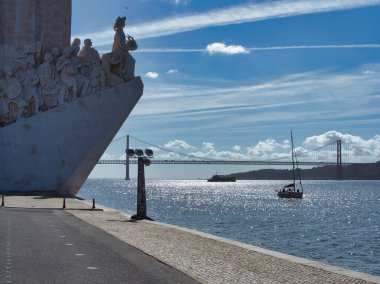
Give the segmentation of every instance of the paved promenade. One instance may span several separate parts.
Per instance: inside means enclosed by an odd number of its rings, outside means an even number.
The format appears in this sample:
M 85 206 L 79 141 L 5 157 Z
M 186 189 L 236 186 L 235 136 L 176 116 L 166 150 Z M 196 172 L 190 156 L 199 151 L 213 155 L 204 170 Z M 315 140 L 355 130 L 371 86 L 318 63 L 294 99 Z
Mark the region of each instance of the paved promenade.
M 107 283 L 131 283 L 152 284 L 181 283 L 194 284 L 198 282 L 182 273 L 101 230 L 61 210 L 50 209 L 45 207 L 54 207 L 50 199 L 42 199 L 37 202 L 40 206 L 36 205 L 32 208 L 8 207 L 0 208 L 0 283 L 41 284 L 67 283 L 71 284 L 78 283 L 82 284 Z M 19 205 L 20 198 L 13 200 L 14 206 Z M 84 204 L 78 204 L 80 208 Z
M 350 283 L 380 283 L 380 277 L 343 269 L 296 257 L 283 254 L 193 231 L 161 223 L 146 221 L 131 222 L 128 215 L 112 210 L 99 211 L 85 210 L 91 208 L 91 204 L 74 199 L 67 199 L 65 212 L 101 229 L 107 233 L 187 275 L 191 278 L 202 283 Z M 29 196 L 15 197 L 6 197 L 6 206 L 34 208 L 62 208 L 62 198 L 38 198 Z

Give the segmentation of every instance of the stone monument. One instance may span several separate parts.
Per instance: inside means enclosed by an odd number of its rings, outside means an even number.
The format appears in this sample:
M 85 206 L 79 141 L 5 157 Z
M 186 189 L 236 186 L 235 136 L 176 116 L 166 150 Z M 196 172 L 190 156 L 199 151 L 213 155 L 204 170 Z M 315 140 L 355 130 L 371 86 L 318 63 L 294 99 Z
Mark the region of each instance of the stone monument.
M 97 50 L 93 48 L 91 39 L 74 39 L 70 45 L 71 17 L 71 0 L 1 0 L 0 55 L 0 191 L 45 191 L 54 192 L 67 196 L 75 196 L 85 180 L 144 92 L 141 78 L 134 76 L 135 61 L 129 52 L 137 49 L 137 44 L 131 36 L 124 37 L 125 17 L 118 17 L 114 24 L 116 49 L 101 58 Z M 81 50 L 81 42 L 85 44 Z
M 53 0 L 0 0 L 0 7 L 1 15 L 0 24 L 0 66 L 4 64 L 11 64 L 10 59 L 14 57 L 14 52 L 33 52 L 38 50 L 41 55 L 50 51 L 55 46 L 60 46 L 62 47 L 69 46 L 71 33 L 71 11 L 72 7 L 71 0 L 61 0 L 57 1 Z

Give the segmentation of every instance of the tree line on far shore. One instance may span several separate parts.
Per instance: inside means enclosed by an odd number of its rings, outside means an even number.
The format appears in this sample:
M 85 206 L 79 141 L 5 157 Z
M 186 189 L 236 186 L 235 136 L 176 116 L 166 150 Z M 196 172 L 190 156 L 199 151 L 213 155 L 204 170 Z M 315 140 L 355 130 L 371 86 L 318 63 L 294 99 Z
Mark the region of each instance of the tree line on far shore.
M 380 160 L 379 162 L 370 164 L 355 164 L 342 167 L 342 174 L 341 178 L 338 178 L 336 166 L 330 166 L 316 167 L 309 169 L 300 169 L 300 173 L 303 180 L 335 180 L 339 179 L 348 180 L 380 180 Z M 252 171 L 235 173 L 224 176 L 227 177 L 234 177 L 239 180 L 284 180 L 293 179 L 293 172 L 289 169 L 261 169 Z

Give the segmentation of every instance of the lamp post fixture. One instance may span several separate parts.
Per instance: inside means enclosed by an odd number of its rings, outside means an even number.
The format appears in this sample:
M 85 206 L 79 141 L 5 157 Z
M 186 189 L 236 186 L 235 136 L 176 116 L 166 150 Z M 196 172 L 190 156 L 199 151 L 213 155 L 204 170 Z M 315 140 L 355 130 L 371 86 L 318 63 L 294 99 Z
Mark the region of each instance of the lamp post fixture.
M 146 197 L 145 186 L 145 175 L 144 166 L 149 166 L 151 163 L 150 159 L 153 155 L 153 151 L 150 149 L 145 149 L 145 156 L 143 150 L 139 149 L 134 150 L 129 148 L 127 150 L 127 155 L 130 157 L 137 157 L 138 162 L 137 197 L 137 214 L 133 215 L 130 219 L 137 220 L 141 220 L 145 219 L 154 221 L 149 217 L 147 215 Z

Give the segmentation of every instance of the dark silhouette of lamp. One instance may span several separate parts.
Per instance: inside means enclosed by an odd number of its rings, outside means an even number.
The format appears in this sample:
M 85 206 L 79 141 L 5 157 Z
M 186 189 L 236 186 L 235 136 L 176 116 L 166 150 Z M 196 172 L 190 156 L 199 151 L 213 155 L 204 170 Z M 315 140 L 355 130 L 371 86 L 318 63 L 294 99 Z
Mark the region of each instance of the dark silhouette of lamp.
M 149 149 L 145 149 L 145 157 L 144 155 L 144 151 L 140 149 L 127 149 L 127 153 L 129 157 L 137 157 L 138 161 L 138 169 L 137 192 L 137 213 L 130 218 L 136 220 L 142 220 L 144 219 L 153 221 L 154 220 L 147 216 L 146 196 L 145 185 L 145 175 L 144 166 L 149 166 L 151 163 L 150 159 L 153 155 L 153 150 Z

